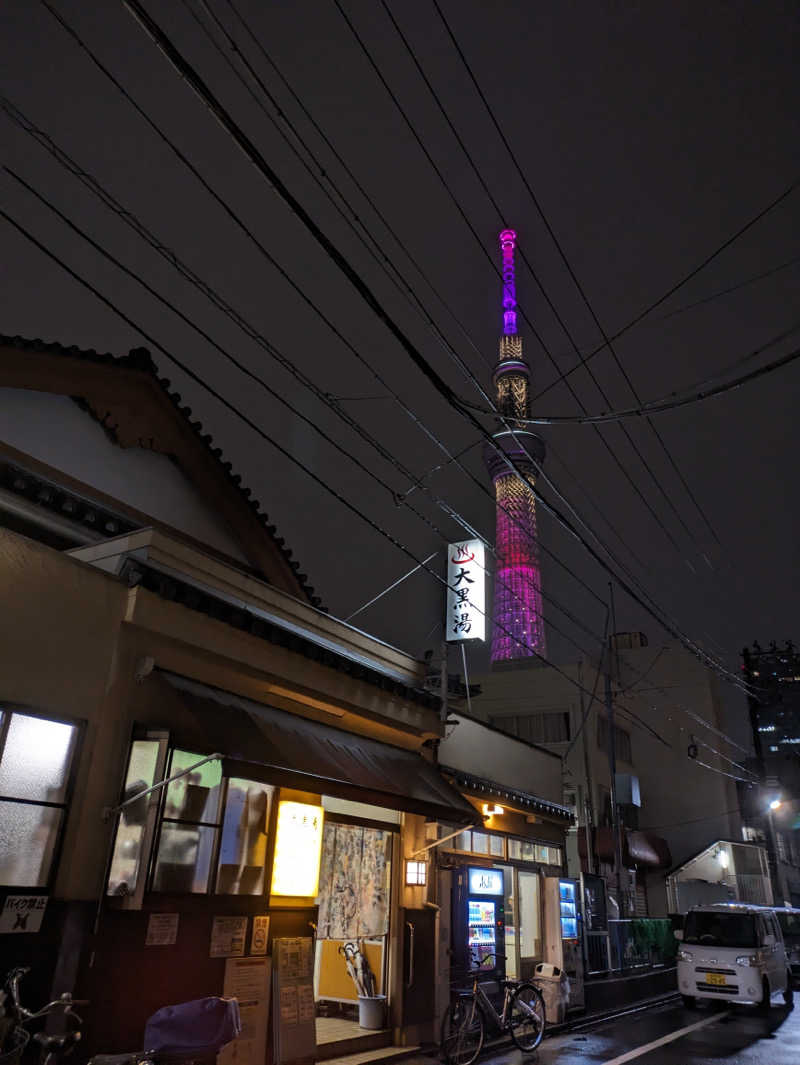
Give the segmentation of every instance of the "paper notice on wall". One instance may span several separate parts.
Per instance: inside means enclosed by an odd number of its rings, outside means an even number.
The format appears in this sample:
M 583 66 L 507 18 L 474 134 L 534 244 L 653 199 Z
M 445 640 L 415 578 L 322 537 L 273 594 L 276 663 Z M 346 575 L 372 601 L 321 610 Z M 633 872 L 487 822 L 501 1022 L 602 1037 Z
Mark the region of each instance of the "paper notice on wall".
M 0 933 L 34 933 L 40 930 L 49 897 L 45 895 L 8 895 L 0 915 Z
M 297 986 L 298 1010 L 298 1018 L 300 1023 L 315 1021 L 315 1007 L 313 989 L 312 984 L 302 984 Z
M 298 1002 L 298 988 L 294 986 L 289 986 L 280 988 L 280 1015 L 282 1025 L 293 1026 L 297 1024 L 299 1019 Z
M 251 955 L 266 955 L 268 942 L 270 919 L 269 915 L 259 915 L 253 917 L 253 926 L 251 940 L 250 951 Z
M 247 929 L 247 917 L 229 917 L 217 916 L 213 919 L 210 948 L 210 957 L 239 957 L 244 955 Z
M 224 1048 L 217 1056 L 217 1065 L 264 1065 L 266 1055 L 271 977 L 271 958 L 230 958 L 226 961 L 223 994 L 227 997 L 234 997 L 238 999 L 242 1030 L 240 1036 Z
M 145 943 L 145 946 L 168 946 L 176 944 L 179 921 L 179 914 L 175 913 L 149 914 Z

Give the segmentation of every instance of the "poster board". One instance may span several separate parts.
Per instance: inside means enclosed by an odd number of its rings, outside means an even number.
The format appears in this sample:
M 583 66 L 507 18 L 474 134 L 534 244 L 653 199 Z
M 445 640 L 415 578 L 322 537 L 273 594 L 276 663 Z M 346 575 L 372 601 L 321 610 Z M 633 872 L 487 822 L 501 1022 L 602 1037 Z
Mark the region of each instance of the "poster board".
M 315 1061 L 317 1046 L 316 1041 L 315 1008 L 313 984 L 313 940 L 309 937 L 273 939 L 273 979 L 274 983 L 273 1008 L 274 1060 L 282 1065 L 293 1063 L 311 1063 Z
M 271 957 L 230 957 L 226 960 L 223 993 L 225 997 L 236 997 L 239 1003 L 242 1031 L 238 1039 L 224 1047 L 217 1056 L 217 1065 L 264 1065 L 266 1058 L 271 976 Z

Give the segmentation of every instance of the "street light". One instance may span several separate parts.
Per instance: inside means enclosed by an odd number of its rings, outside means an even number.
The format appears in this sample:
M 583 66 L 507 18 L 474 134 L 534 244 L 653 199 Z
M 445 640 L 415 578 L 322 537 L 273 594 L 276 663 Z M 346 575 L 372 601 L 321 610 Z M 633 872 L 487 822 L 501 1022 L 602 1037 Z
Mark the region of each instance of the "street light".
M 774 811 L 780 808 L 782 804 L 781 800 L 777 799 L 773 799 L 769 805 L 769 810 Z

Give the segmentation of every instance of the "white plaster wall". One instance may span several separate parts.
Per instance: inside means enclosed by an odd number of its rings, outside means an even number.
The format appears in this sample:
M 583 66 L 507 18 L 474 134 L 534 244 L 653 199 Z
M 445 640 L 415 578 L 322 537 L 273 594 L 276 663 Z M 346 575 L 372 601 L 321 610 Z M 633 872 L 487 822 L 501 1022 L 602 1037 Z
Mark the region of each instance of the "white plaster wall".
M 164 523 L 174 527 L 244 563 L 246 559 L 233 535 L 196 491 L 174 462 L 164 455 L 137 448 L 121 448 L 112 443 L 98 424 L 67 397 L 19 389 L 2 388 L 0 392 L 0 439 L 21 451 L 76 478 Z
M 458 724 L 449 728 L 449 736 L 440 743 L 439 758 L 443 765 L 464 771 L 491 781 L 527 792 L 537 797 L 558 803 L 562 803 L 561 761 L 549 753 L 505 735 L 469 718 L 456 714 L 450 714 L 458 719 Z

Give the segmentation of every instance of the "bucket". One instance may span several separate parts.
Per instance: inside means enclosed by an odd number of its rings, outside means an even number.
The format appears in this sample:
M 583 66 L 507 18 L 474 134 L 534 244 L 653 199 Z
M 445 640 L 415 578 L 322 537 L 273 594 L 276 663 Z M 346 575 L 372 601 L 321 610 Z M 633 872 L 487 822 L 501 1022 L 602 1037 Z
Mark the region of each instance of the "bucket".
M 370 1030 L 382 1030 L 385 1026 L 385 1017 L 386 995 L 380 995 L 372 997 L 359 996 L 359 1027 Z

